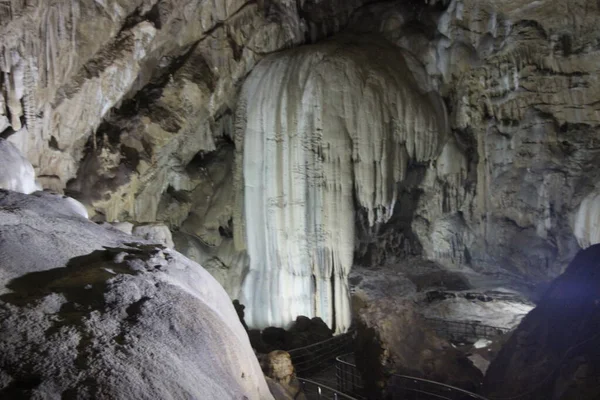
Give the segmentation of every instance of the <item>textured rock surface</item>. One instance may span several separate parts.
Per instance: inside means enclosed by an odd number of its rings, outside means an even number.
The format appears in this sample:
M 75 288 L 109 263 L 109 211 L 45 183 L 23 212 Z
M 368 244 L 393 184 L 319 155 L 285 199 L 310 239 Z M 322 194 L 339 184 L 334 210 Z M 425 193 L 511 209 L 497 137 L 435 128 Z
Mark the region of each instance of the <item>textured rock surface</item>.
M 496 278 L 474 273 L 465 274 L 457 271 L 449 271 L 435 262 L 427 261 L 414 257 L 399 264 L 375 269 L 358 267 L 353 268 L 349 281 L 351 286 L 353 310 L 355 314 L 360 313 L 360 309 L 376 301 L 383 301 L 387 298 L 408 299 L 414 302 L 416 310 L 425 318 L 466 323 L 476 323 L 509 329 L 517 326 L 521 320 L 534 306 L 525 296 L 515 289 L 509 289 L 514 285 L 511 281 L 502 282 Z
M 417 312 L 412 302 L 393 298 L 384 298 L 373 302 L 359 311 L 355 349 L 357 365 L 364 379 L 368 393 L 378 393 L 385 389 L 388 378 L 391 374 L 414 376 L 442 382 L 469 390 L 477 390 L 483 376 L 462 353 L 455 349 L 446 341 L 438 337 L 430 330 Z
M 272 399 L 244 330 L 226 293 L 202 267 L 172 250 L 133 238 L 111 227 L 97 225 L 80 216 L 63 202 L 53 202 L 44 197 L 0 190 L 0 358 L 0 398 L 95 398 L 138 399 L 175 398 Z
M 598 383 L 600 375 L 600 336 L 598 332 L 600 321 L 600 245 L 596 245 L 578 253 L 565 272 L 554 281 L 535 309 L 527 315 L 490 366 L 486 375 L 484 385 L 485 390 L 491 399 L 517 396 L 523 399 L 555 399 L 560 400 L 575 399 L 588 400 L 600 398 L 600 390 Z
M 151 242 L 160 244 L 169 248 L 174 248 L 174 245 L 171 233 L 168 226 L 158 223 L 149 223 L 145 224 L 141 224 L 133 227 L 132 231 L 132 235 L 136 236 Z
M 357 181 L 356 198 L 344 197 L 335 205 L 347 210 L 350 202 L 359 213 L 350 221 L 338 217 L 334 225 L 346 224 L 352 231 L 335 228 L 342 236 L 320 237 L 310 248 L 329 248 L 335 242 L 338 259 L 319 263 L 318 272 L 325 282 L 332 264 L 340 265 L 336 293 L 319 289 L 318 314 L 331 319 L 333 298 L 342 296 L 353 245 L 358 260 L 368 266 L 394 262 L 407 255 L 421 255 L 452 269 L 473 269 L 535 284 L 557 276 L 578 250 L 600 240 L 598 203 L 600 148 L 598 67 L 600 63 L 599 3 L 587 0 L 507 0 L 395 1 L 337 0 L 291 1 L 109 0 L 101 3 L 60 0 L 33 5 L 21 0 L 0 5 L 0 136 L 9 138 L 31 161 L 44 188 L 65 192 L 86 204 L 94 220 L 145 222 L 161 221 L 180 234 L 186 255 L 204 263 L 235 299 L 248 275 L 248 287 L 258 286 L 249 271 L 274 265 L 269 259 L 251 261 L 244 249 L 258 249 L 260 245 L 246 246 L 247 226 L 233 221 L 242 214 L 244 202 L 235 202 L 245 187 L 236 175 L 235 154 L 242 150 L 234 136 L 239 87 L 261 59 L 274 52 L 327 38 L 345 29 L 361 35 L 379 34 L 406 53 L 402 63 L 370 57 L 369 63 L 389 63 L 388 69 L 406 69 L 441 95 L 447 107 L 451 134 L 431 157 L 413 157 L 402 174 L 364 165 L 352 181 L 339 188 L 324 188 L 322 192 L 346 193 Z M 341 110 L 335 127 L 361 127 L 359 144 L 383 132 L 365 123 L 351 107 Z M 281 77 L 273 73 L 273 81 L 264 81 L 262 91 L 276 104 L 283 104 L 285 93 L 276 93 Z M 274 276 L 272 293 L 289 286 L 289 258 L 296 254 L 284 254 L 279 283 Z M 340 103 L 332 100 L 338 82 L 333 75 L 321 89 L 333 115 Z M 350 88 L 366 81 L 365 91 L 388 84 L 365 75 L 348 77 Z M 282 106 L 267 119 L 292 126 L 294 114 Z M 430 135 L 406 141 L 407 149 L 427 149 Z M 365 156 L 363 147 L 340 143 L 340 154 Z M 403 157 L 387 144 L 375 160 L 387 165 L 391 155 Z M 296 237 L 307 230 L 286 223 L 286 231 L 268 235 Z M 282 67 L 289 54 L 258 67 L 254 77 L 266 68 Z M 386 108 L 369 113 L 368 122 L 385 120 Z M 338 330 L 346 324 L 345 305 L 338 304 Z M 309 277 L 306 260 L 301 260 L 303 278 L 293 279 L 306 286 Z M 290 314 L 310 303 L 304 298 L 288 309 Z M 318 56 L 303 47 L 304 64 Z M 340 51 L 369 57 L 349 45 Z M 274 304 L 272 321 L 285 321 Z M 302 207 L 290 203 L 280 217 Z M 376 109 L 375 102 L 364 107 L 364 113 Z M 300 79 L 291 66 L 286 74 Z
M 278 350 L 265 355 L 260 356 L 260 362 L 267 379 L 267 383 L 271 392 L 276 400 L 306 400 L 299 381 L 296 377 L 290 354 L 284 351 Z

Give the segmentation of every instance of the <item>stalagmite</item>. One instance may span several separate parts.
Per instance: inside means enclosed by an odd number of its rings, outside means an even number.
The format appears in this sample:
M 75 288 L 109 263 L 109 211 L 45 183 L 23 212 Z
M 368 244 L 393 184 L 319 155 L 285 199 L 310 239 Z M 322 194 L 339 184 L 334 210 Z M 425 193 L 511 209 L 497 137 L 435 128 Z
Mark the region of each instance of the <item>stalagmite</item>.
M 357 208 L 365 209 L 371 226 L 389 220 L 397 198 L 396 183 L 404 179 L 408 161 L 428 161 L 438 156 L 446 129 L 445 108 L 438 97 L 420 90 L 428 82 L 416 82 L 400 51 L 366 38 L 359 39 L 347 37 L 313 46 L 307 46 L 268 57 L 257 66 L 244 84 L 237 112 L 238 183 L 244 186 L 243 213 L 238 222 L 250 259 L 250 269 L 242 288 L 242 302 L 247 305 L 247 321 L 250 326 L 259 328 L 271 325 L 286 326 L 298 315 L 319 316 L 338 331 L 346 331 L 350 322 L 347 277 L 353 261 L 354 241 L 354 214 Z

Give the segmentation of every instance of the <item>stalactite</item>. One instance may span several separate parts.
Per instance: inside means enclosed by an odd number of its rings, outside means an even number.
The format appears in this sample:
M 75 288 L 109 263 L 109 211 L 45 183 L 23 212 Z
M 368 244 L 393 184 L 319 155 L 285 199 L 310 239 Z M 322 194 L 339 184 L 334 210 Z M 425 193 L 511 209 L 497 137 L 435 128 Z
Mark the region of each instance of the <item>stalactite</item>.
M 242 300 L 248 306 L 247 319 L 250 326 L 287 325 L 298 315 L 319 316 L 339 331 L 347 329 L 350 322 L 349 296 L 347 278 L 353 260 L 355 207 L 366 208 L 370 225 L 388 221 L 397 198 L 397 183 L 404 178 L 408 160 L 431 160 L 439 154 L 447 123 L 440 98 L 420 91 L 428 82 L 416 83 L 400 52 L 374 42 L 350 38 L 333 41 L 272 56 L 260 63 L 244 84 L 238 109 L 236 126 L 239 155 L 238 168 L 243 169 L 244 209 L 243 223 L 251 268 L 242 288 Z

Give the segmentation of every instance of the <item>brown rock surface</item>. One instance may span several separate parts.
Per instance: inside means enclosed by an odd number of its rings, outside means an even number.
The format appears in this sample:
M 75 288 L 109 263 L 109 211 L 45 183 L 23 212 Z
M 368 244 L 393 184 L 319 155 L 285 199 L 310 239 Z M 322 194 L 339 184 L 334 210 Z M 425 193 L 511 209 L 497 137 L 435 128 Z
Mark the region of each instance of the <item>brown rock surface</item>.
M 285 400 L 290 399 L 307 400 L 301 390 L 300 383 L 296 377 L 290 354 L 282 350 L 277 350 L 261 357 L 261 365 L 267 378 L 267 382 L 272 393 L 276 400 Z
M 483 376 L 462 353 L 452 347 L 450 343 L 438 337 L 426 324 L 416 311 L 413 303 L 407 300 L 387 299 L 376 300 L 360 310 L 358 318 L 358 331 L 355 350 L 357 365 L 364 378 L 368 393 L 377 393 L 385 389 L 389 377 L 393 374 L 413 376 L 437 381 L 470 390 L 477 390 Z

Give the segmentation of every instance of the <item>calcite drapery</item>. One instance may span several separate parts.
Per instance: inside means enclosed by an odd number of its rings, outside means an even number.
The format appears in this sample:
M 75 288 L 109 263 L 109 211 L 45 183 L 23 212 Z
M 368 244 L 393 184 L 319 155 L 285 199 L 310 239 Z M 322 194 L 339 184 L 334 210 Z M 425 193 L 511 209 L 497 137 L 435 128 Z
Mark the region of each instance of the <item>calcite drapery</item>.
M 438 156 L 446 128 L 445 110 L 440 98 L 422 90 L 428 82 L 417 82 L 400 51 L 368 38 L 343 37 L 317 45 L 304 47 L 268 57 L 258 65 L 245 82 L 237 111 L 236 134 L 238 157 L 238 179 L 243 180 L 243 213 L 238 224 L 250 258 L 250 269 L 242 288 L 242 302 L 247 305 L 247 322 L 251 327 L 284 326 L 294 320 L 297 315 L 318 316 L 339 332 L 347 329 L 350 322 L 347 278 L 353 259 L 355 231 L 354 212 L 359 207 L 366 209 L 371 226 L 388 220 L 396 202 L 396 184 L 403 179 L 409 160 L 428 160 Z

